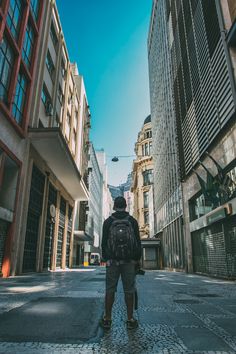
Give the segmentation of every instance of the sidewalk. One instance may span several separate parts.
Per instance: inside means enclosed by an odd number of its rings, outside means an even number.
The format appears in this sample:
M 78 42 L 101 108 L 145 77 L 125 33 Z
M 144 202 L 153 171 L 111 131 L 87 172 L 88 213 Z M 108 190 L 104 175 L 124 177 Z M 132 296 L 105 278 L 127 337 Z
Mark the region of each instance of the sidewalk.
M 113 323 L 111 331 L 105 332 L 97 325 L 103 309 L 105 269 L 101 267 L 93 268 L 88 268 L 69 271 L 29 275 L 0 280 L 0 354 L 48 354 L 55 353 L 73 354 L 77 353 L 90 354 L 127 354 L 188 353 L 217 354 L 236 353 L 236 283 L 201 276 L 159 271 L 152 271 L 146 272 L 145 276 L 138 276 L 139 308 L 136 314 L 140 324 L 139 329 L 128 332 L 125 325 L 126 317 L 122 289 L 120 285 L 119 287 L 113 314 Z

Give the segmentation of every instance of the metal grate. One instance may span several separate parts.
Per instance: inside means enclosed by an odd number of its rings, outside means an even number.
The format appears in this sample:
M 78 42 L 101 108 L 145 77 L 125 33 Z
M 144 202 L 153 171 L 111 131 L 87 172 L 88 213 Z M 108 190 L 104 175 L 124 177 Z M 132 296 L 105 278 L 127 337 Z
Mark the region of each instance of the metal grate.
M 0 272 L 1 274 L 1 270 L 4 256 L 5 246 L 5 242 L 7 237 L 8 229 L 8 228 L 10 224 L 4 220 L 0 219 Z
M 41 171 L 34 165 L 33 167 L 31 185 L 28 213 L 27 222 L 25 244 L 24 251 L 23 268 L 23 272 L 36 271 L 36 258 L 38 239 L 39 229 L 39 225 L 42 209 L 45 180 L 45 177 Z
M 57 254 L 56 265 L 57 267 L 61 267 L 62 259 L 62 252 L 63 242 L 65 223 L 66 206 L 66 202 L 64 198 L 62 196 L 61 199 L 60 205 L 59 224 L 58 234 L 57 249 Z
M 46 230 L 45 237 L 44 252 L 43 267 L 47 269 L 49 269 L 51 266 L 52 244 L 52 243 L 54 232 L 55 225 L 52 221 L 52 219 L 50 213 L 50 207 L 52 204 L 56 206 L 57 198 L 57 192 L 50 182 L 49 187 L 48 202 L 47 207 L 47 211 Z

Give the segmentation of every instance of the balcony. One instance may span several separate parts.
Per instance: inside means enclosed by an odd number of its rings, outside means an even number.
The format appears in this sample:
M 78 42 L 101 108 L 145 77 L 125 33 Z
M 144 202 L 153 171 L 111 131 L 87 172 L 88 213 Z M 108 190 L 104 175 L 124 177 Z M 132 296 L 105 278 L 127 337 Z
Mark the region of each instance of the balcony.
M 89 197 L 88 191 L 79 171 L 63 135 L 62 134 L 60 128 L 29 128 L 29 136 L 32 145 L 42 158 L 47 164 L 51 170 L 61 183 L 74 200 L 87 201 Z

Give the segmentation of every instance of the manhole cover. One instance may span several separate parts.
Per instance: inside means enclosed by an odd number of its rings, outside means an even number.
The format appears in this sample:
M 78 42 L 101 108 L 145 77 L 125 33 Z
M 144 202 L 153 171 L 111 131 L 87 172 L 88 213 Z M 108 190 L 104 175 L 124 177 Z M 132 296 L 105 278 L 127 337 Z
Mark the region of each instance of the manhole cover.
M 174 300 L 175 303 L 184 304 L 197 304 L 201 302 L 197 300 L 187 299 L 180 299 L 178 300 Z
M 219 295 L 215 294 L 193 294 L 193 296 L 200 297 L 208 297 L 212 298 L 215 297 L 219 297 Z

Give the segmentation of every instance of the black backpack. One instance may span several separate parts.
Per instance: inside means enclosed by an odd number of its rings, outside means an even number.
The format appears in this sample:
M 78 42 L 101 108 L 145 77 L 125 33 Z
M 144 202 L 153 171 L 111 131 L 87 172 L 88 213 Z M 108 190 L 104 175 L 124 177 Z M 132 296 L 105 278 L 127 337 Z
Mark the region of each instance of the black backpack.
M 109 230 L 108 242 L 107 245 L 109 254 L 111 259 L 124 260 L 129 260 L 134 259 L 138 249 L 138 243 L 134 231 L 133 226 L 130 220 L 130 216 L 129 215 L 122 219 L 118 219 L 113 216 L 110 217 L 113 219 Z

